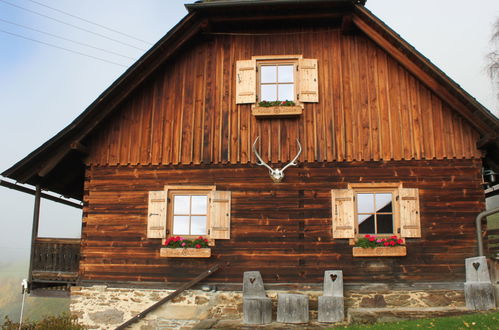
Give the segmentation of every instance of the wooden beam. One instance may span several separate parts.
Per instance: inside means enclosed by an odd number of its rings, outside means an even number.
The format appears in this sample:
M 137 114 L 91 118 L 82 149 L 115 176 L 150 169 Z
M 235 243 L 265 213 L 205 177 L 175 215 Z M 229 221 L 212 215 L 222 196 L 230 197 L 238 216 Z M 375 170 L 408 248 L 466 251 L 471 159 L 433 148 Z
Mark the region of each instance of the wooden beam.
M 355 25 L 353 23 L 352 15 L 344 15 L 342 19 L 341 28 L 342 34 L 349 34 L 353 33 L 355 29 Z
M 45 193 L 41 193 L 41 197 L 46 199 L 66 205 L 81 209 L 84 207 L 80 204 L 73 202 L 54 196 Z M 0 180 L 0 186 L 3 186 L 12 189 L 16 190 L 33 195 L 36 195 L 36 191 L 32 189 L 25 187 L 12 183 L 6 181 Z
M 388 40 L 372 27 L 367 24 L 363 19 L 356 15 L 353 15 L 353 23 L 373 41 L 391 56 L 401 65 L 420 80 L 424 84 L 433 92 L 470 122 L 470 124 L 483 134 L 485 132 L 490 132 L 490 128 L 482 122 L 478 122 L 477 118 L 473 117 L 468 108 L 445 88 L 442 84 L 435 79 L 420 66 L 413 62 L 402 50 L 391 43 Z
M 145 317 L 148 313 L 156 309 L 165 303 L 181 294 L 184 291 L 188 289 L 202 280 L 207 277 L 211 275 L 215 272 L 220 268 L 220 264 L 216 264 L 206 271 L 199 275 L 195 278 L 189 282 L 183 285 L 178 289 L 174 292 L 154 304 L 142 312 L 138 314 L 132 318 L 116 328 L 115 330 L 119 330 L 126 329 L 130 325 Z
M 30 257 L 28 275 L 28 294 L 30 289 L 33 278 L 32 269 L 33 271 L 34 255 L 35 247 L 34 247 L 36 239 L 38 234 L 39 222 L 40 209 L 41 195 L 41 189 L 40 184 L 36 186 L 35 196 L 33 216 L 32 231 L 31 242 Z

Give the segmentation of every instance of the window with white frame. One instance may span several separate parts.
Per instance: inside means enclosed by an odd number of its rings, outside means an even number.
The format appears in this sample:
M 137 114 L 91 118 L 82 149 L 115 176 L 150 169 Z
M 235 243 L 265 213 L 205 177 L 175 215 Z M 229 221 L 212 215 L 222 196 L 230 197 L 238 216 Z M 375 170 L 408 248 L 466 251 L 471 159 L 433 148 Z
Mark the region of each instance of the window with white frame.
M 213 239 L 230 239 L 230 225 L 231 191 L 220 191 L 216 190 L 215 186 L 180 186 L 168 185 L 161 191 L 150 191 L 149 196 L 147 224 L 147 238 L 166 238 L 170 236 L 182 236 L 187 238 L 202 236 Z
M 406 238 L 421 237 L 420 213 L 419 208 L 419 192 L 417 188 L 405 188 L 399 183 L 360 183 L 358 184 L 349 184 L 348 189 L 331 189 L 332 207 L 332 224 L 333 238 L 353 238 L 367 234 L 375 234 L 379 236 L 388 235 L 395 235 Z
M 300 55 L 274 55 L 272 56 L 254 56 L 249 60 L 240 60 L 236 62 L 236 104 L 255 104 L 262 101 L 292 101 L 296 103 L 315 102 L 319 102 L 318 71 L 318 63 L 317 59 L 305 59 Z

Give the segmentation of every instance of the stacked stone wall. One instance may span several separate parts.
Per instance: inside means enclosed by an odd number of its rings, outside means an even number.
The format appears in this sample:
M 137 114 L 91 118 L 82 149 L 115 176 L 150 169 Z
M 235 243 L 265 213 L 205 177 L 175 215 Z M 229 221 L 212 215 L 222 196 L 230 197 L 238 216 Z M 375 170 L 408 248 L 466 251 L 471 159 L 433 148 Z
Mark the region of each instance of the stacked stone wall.
M 91 329 L 113 329 L 173 292 L 173 290 L 149 289 L 116 288 L 104 286 L 89 286 L 87 287 L 73 287 L 71 291 L 71 312 L 79 317 L 79 321 Z M 135 324 L 131 329 L 181 328 L 190 328 L 202 320 L 208 319 L 225 320 L 242 320 L 242 291 L 217 291 L 187 290 L 179 296 L 149 314 L 141 321 Z M 345 295 L 345 309 L 360 308 L 406 308 L 461 307 L 465 306 L 463 290 L 346 290 Z M 310 299 L 310 320 L 317 320 L 318 296 L 323 295 L 322 291 L 287 291 L 267 290 L 267 294 L 272 300 L 274 321 L 277 307 L 277 295 L 282 292 L 307 294 Z

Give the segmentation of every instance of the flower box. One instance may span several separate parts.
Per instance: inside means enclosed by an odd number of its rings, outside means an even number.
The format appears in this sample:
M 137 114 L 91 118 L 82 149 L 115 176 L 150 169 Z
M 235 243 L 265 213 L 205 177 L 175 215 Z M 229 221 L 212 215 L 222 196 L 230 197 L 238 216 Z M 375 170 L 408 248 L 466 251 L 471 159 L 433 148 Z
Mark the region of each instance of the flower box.
M 160 248 L 160 257 L 181 258 L 207 258 L 211 257 L 211 248 Z
M 303 110 L 301 106 L 295 106 L 275 106 L 265 107 L 255 106 L 252 110 L 252 114 L 256 117 L 271 117 L 276 116 L 280 117 L 293 116 L 301 115 Z
M 392 247 L 377 247 L 371 248 L 353 247 L 353 257 L 385 257 L 402 256 L 406 256 L 407 254 L 406 246 L 394 246 Z

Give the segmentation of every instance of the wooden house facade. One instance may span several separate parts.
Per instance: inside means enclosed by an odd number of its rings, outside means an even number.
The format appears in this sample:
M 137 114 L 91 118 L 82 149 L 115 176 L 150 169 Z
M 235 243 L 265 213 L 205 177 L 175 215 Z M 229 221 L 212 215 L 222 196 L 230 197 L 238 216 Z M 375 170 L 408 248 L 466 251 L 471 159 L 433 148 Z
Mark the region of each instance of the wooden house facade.
M 325 269 L 342 269 L 345 283 L 382 283 L 406 285 L 417 283 L 463 283 L 465 258 L 476 255 L 475 216 L 484 209 L 481 168 L 497 168 L 499 122 L 496 118 L 365 8 L 361 0 L 302 1 L 212 1 L 186 5 L 190 13 L 67 128 L 2 175 L 83 200 L 82 231 L 77 284 L 152 284 L 171 288 L 220 262 L 225 268 L 205 280 L 231 289 L 241 284 L 243 271 L 260 270 L 265 283 L 297 288 L 321 283 Z M 354 240 L 367 234 L 403 239 L 406 254 L 393 257 L 365 257 L 352 255 Z M 175 236 L 196 237 L 200 235 L 209 239 L 211 257 L 173 258 L 161 256 L 162 241 Z M 298 155 L 295 165 L 286 168 L 282 182 L 273 182 L 267 169 L 261 166 L 253 147 L 268 166 L 281 169 Z M 264 107 L 262 101 L 293 100 L 293 105 Z

